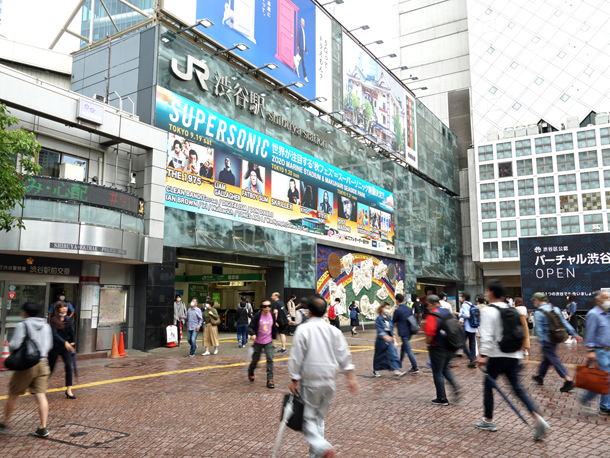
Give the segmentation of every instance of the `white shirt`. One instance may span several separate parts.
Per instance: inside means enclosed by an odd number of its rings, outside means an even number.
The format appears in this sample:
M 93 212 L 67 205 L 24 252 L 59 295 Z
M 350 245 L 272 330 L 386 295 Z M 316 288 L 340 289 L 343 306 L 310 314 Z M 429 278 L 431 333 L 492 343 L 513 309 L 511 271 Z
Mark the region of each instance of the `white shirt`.
M 502 338 L 503 332 L 503 328 L 500 311 L 490 305 L 494 305 L 500 308 L 508 308 L 507 304 L 503 302 L 495 302 L 486 307 L 480 308 L 481 322 L 479 327 L 480 349 L 480 354 L 490 358 L 503 357 L 519 359 L 523 358 L 522 351 L 509 353 L 505 353 L 500 350 L 499 343 Z
M 440 307 L 441 307 L 448 310 L 449 312 L 453 313 L 453 310 L 451 304 L 443 300 L 440 300 Z

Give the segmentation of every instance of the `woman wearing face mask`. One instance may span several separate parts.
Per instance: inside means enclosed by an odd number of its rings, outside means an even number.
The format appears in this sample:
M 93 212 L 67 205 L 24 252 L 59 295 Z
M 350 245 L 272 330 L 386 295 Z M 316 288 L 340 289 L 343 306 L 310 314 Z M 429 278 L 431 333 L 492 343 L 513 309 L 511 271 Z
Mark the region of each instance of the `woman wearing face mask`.
M 75 336 L 72 324 L 72 320 L 68 315 L 68 308 L 66 302 L 58 301 L 55 305 L 53 316 L 51 320 L 51 325 L 53 336 L 53 347 L 48 356 L 48 362 L 52 374 L 59 355 L 64 360 L 65 373 L 66 397 L 69 399 L 76 399 L 72 392 L 72 353 L 75 353 L 74 344 Z
M 214 347 L 214 355 L 218 354 L 219 339 L 218 338 L 218 326 L 211 323 L 212 317 L 216 320 L 220 319 L 218 313 L 214 307 L 214 302 L 211 300 L 207 300 L 204 306 L 203 319 L 205 324 L 203 338 L 203 344 L 205 347 L 205 351 L 201 356 L 206 356 L 210 355 L 209 349 L 210 345 Z
M 390 305 L 384 301 L 377 309 L 378 316 L 376 320 L 377 337 L 375 342 L 374 367 L 373 373 L 375 377 L 380 377 L 379 370 L 389 370 L 394 371 L 395 378 L 401 378 L 406 373 L 402 370 L 402 365 L 396 351 L 397 342 L 394 336 L 394 326 L 391 319 L 390 310 Z
M 577 322 L 576 309 L 577 311 L 576 297 L 570 294 L 568 297 L 568 304 L 566 308 L 567 317 L 566 318 L 575 330 L 577 327 Z M 574 340 L 570 334 L 565 343 L 569 344 L 572 343 L 576 343 L 575 338 Z
M 183 323 L 186 316 L 186 309 L 185 305 L 182 301 L 180 295 L 176 295 L 174 305 L 174 320 L 179 332 L 178 347 L 182 339 L 182 329 L 181 324 Z

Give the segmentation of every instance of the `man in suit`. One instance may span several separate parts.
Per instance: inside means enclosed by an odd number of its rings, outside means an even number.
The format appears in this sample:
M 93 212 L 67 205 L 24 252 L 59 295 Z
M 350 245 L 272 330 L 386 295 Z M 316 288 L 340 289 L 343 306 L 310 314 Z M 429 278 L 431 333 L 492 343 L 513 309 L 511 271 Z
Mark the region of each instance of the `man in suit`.
M 301 18 L 301 29 L 297 33 L 297 45 L 304 78 L 305 82 L 308 82 L 306 71 L 305 62 L 305 54 L 309 54 L 308 53 L 306 42 L 305 31 L 305 22 L 304 18 Z
M 419 371 L 416 360 L 412 351 L 409 340 L 411 339 L 412 335 L 410 326 L 408 320 L 408 318 L 414 314 L 412 308 L 408 307 L 404 299 L 404 295 L 399 293 L 395 297 L 398 307 L 394 313 L 393 322 L 397 327 L 398 333 L 401 337 L 402 342 L 401 355 L 401 363 L 406 353 L 412 366 L 412 368 L 407 372 L 410 374 L 417 374 Z

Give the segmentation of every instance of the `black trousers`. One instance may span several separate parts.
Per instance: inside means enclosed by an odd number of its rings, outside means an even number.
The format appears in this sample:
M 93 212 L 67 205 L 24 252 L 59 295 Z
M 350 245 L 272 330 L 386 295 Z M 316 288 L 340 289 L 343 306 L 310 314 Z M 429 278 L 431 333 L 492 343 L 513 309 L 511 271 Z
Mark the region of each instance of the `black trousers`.
M 65 386 L 73 386 L 72 375 L 72 357 L 71 352 L 64 348 L 57 349 L 53 348 L 50 352 L 48 356 L 48 361 L 51 372 L 52 373 L 58 358 L 60 355 L 62 358 L 64 363 L 65 373 Z

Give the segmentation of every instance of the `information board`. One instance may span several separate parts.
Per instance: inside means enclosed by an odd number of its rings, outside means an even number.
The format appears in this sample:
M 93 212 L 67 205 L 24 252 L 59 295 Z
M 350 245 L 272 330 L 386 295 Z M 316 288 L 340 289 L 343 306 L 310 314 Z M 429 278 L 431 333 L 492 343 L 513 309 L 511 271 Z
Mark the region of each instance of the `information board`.
M 117 289 L 101 289 L 100 292 L 99 315 L 99 323 L 120 323 L 126 321 L 127 290 Z

